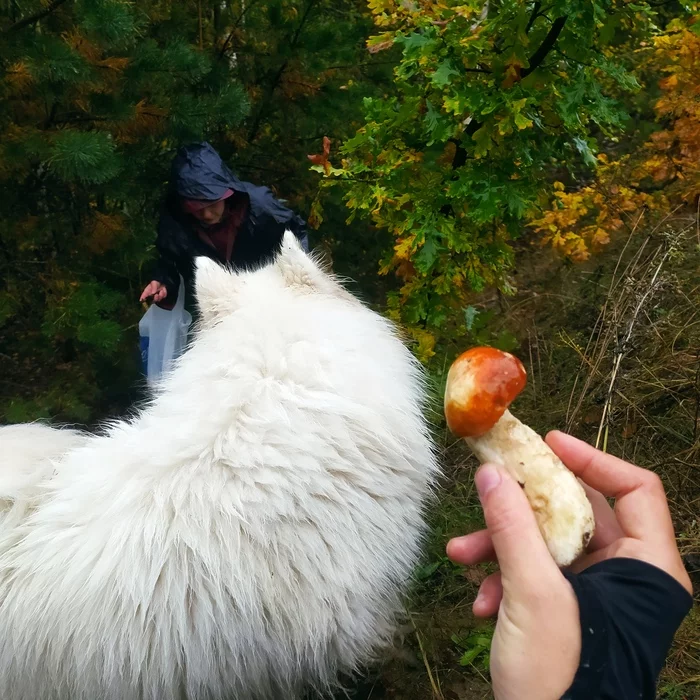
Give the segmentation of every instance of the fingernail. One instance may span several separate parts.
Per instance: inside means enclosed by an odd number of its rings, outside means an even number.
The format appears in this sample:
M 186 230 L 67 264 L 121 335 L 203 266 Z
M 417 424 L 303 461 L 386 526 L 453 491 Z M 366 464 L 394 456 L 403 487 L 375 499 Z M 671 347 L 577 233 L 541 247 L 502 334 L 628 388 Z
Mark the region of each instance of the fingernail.
M 502 479 L 499 471 L 494 465 L 486 464 L 479 469 L 475 477 L 476 486 L 480 497 L 483 498 L 494 488 L 500 484 Z
M 448 545 L 454 544 L 456 543 L 457 545 L 470 538 L 468 537 L 470 536 L 467 535 L 463 536 L 456 536 L 452 538 L 448 541 Z

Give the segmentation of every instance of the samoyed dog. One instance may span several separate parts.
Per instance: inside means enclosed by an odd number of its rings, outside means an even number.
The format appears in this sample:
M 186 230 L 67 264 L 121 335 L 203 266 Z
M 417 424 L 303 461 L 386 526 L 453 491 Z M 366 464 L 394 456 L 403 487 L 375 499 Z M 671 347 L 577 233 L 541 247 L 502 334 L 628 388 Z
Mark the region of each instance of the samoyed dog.
M 425 376 L 389 322 L 363 305 L 302 251 L 293 234 L 286 233 L 275 262 L 256 270 L 234 273 L 205 258 L 197 260 L 195 286 L 201 317 L 189 348 L 136 415 L 90 436 L 33 425 L 0 429 L 0 692 L 1 700 L 291 700 L 312 689 L 324 694 L 340 677 L 367 662 L 390 640 L 405 588 L 420 551 L 424 509 L 438 473 L 425 413 Z

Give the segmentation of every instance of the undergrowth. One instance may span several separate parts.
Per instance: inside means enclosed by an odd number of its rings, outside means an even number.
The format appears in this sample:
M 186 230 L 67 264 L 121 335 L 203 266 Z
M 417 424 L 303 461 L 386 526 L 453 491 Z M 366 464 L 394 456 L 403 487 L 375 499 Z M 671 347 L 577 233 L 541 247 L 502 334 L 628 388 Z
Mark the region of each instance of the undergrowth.
M 453 358 L 472 345 L 503 342 L 523 361 L 528 372 L 528 386 L 512 406 L 513 413 L 541 434 L 559 428 L 622 458 L 657 472 L 665 484 L 682 555 L 696 587 L 696 606 L 679 631 L 659 682 L 659 698 L 697 700 L 700 696 L 700 442 L 700 233 L 694 217 L 677 217 L 649 231 L 635 230 L 611 245 L 604 256 L 576 266 L 525 247 L 519 252 L 517 293 L 509 299 L 495 293 L 476 297 L 465 314 L 464 345 L 444 347 L 429 369 L 439 391 Z M 462 569 L 447 560 L 444 547 L 450 537 L 483 528 L 483 518 L 472 481 L 478 462 L 442 425 L 440 437 L 445 472 L 440 492 L 430 511 L 431 530 L 408 606 L 408 629 L 400 658 L 385 662 L 365 699 L 425 700 L 429 698 L 467 700 L 490 697 L 488 663 L 493 621 L 477 621 L 470 611 L 480 583 L 492 568 L 487 566 Z

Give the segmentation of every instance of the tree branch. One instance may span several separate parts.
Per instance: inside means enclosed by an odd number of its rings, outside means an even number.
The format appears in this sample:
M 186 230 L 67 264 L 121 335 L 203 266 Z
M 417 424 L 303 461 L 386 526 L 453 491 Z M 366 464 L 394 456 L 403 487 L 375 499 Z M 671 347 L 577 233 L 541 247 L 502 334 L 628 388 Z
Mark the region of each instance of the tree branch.
M 520 77 L 521 80 L 535 70 L 544 60 L 549 53 L 553 48 L 565 24 L 567 17 L 563 16 L 556 19 L 553 23 L 547 35 L 538 49 L 529 60 L 529 67 L 523 71 Z M 452 140 L 456 144 L 456 148 L 452 164 L 452 169 L 455 170 L 463 166 L 466 162 L 467 156 L 467 152 L 458 139 Z M 471 137 L 483 124 L 476 120 L 472 120 L 468 125 L 465 131 L 465 136 Z
M 268 103 L 271 99 L 280 82 L 289 62 L 289 58 L 286 58 L 275 75 L 265 98 L 261 101 L 261 105 L 257 115 L 249 133 L 248 142 L 251 143 L 256 137 L 262 121 Z M 309 17 L 316 0 L 310 0 L 295 32 L 290 43 L 290 53 L 294 51 L 303 29 Z
M 256 4 L 257 0 L 251 0 L 244 8 L 236 19 L 232 28 L 222 46 L 219 53 L 219 59 L 223 58 L 227 50 L 237 28 L 238 28 L 248 11 Z
M 539 0 L 534 3 L 533 10 L 525 30 L 525 34 L 529 34 L 531 28 L 539 15 L 541 8 L 541 3 Z
M 28 17 L 22 19 L 16 22 L 2 32 L 5 34 L 11 33 L 19 30 L 27 26 L 34 24 L 51 13 L 68 0 L 52 0 L 46 8 Z
M 466 163 L 467 157 L 467 150 L 462 146 L 460 141 L 456 139 L 452 140 L 456 144 L 456 148 L 452 163 L 452 169 L 455 170 L 461 167 Z M 476 120 L 472 120 L 467 126 L 465 130 L 465 136 L 471 137 L 482 125 L 482 123 Z
M 397 60 L 388 60 L 386 61 L 371 61 L 363 63 L 357 63 L 353 64 L 329 66 L 324 68 L 323 72 L 338 70 L 345 70 L 376 66 L 381 65 L 397 65 L 401 62 Z
M 547 35 L 538 49 L 529 60 L 529 67 L 522 72 L 521 76 L 521 80 L 534 71 L 544 60 L 554 46 L 568 18 L 564 16 L 556 19 L 553 23 Z

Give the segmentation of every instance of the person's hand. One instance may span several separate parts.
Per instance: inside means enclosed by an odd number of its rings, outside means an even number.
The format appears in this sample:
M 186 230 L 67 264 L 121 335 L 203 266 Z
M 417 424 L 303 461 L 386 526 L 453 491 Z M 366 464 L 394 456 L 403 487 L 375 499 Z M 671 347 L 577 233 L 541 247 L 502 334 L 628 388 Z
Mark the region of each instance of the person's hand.
M 547 442 L 568 468 L 582 480 L 595 514 L 596 532 L 585 553 L 569 569 L 576 573 L 598 562 L 615 557 L 633 558 L 649 563 L 664 571 L 675 579 L 692 595 L 692 585 L 678 549 L 671 516 L 662 482 L 656 474 L 599 451 L 586 443 L 560 432 L 554 432 L 547 436 Z M 605 497 L 613 498 L 616 502 L 613 511 Z
M 580 628 L 577 614 L 568 609 L 566 590 L 573 596 L 568 583 L 559 571 L 552 573 L 553 561 L 546 550 L 526 500 L 519 486 L 500 468 L 495 468 L 502 480 L 496 488 L 484 494 L 484 483 L 493 467 L 485 466 L 478 472 L 476 480 L 482 496 L 487 529 L 448 542 L 448 556 L 459 563 L 470 564 L 497 559 L 502 570 L 484 579 L 473 607 L 476 616 L 486 617 L 499 612 L 492 656 L 492 671 L 496 698 L 529 697 L 546 698 L 541 679 L 572 681 L 571 655 L 560 656 L 557 665 L 546 659 L 552 626 L 555 634 L 564 627 L 575 630 L 577 634 L 575 672 L 580 652 Z M 692 593 L 690 580 L 681 560 L 663 487 L 657 475 L 599 451 L 583 442 L 559 432 L 547 435 L 547 442 L 567 466 L 584 482 L 596 516 L 596 532 L 585 554 L 570 567 L 573 572 L 579 572 L 597 562 L 614 557 L 626 557 L 645 561 L 663 570 Z M 514 623 L 513 609 L 520 611 L 520 624 Z M 616 499 L 614 512 L 608 504 L 606 496 Z M 551 688 L 551 697 L 560 697 L 559 689 Z M 531 609 L 532 615 L 522 615 L 522 607 Z
M 144 288 L 139 301 L 143 301 L 150 297 L 153 297 L 153 302 L 161 302 L 167 295 L 167 288 L 160 282 L 153 280 Z
M 541 535 L 533 512 L 522 489 L 503 467 L 487 464 L 480 468 L 475 478 L 488 529 L 448 542 L 447 555 L 458 563 L 471 564 L 497 558 L 501 571 L 484 580 L 474 606 L 475 615 L 486 616 L 498 612 L 498 619 L 491 647 L 491 675 L 495 700 L 558 700 L 572 684 L 579 662 L 582 643 L 577 599 L 571 586 L 562 574 L 551 556 Z

